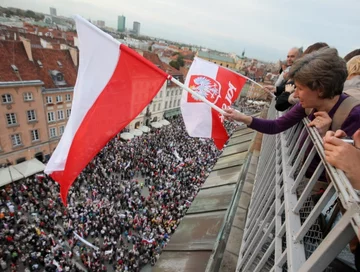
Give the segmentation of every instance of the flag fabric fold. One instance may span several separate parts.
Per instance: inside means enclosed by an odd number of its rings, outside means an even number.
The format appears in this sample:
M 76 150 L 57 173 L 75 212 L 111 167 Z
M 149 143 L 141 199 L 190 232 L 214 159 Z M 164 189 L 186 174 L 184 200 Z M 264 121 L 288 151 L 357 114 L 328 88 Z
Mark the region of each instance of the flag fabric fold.
M 186 77 L 185 85 L 210 102 L 223 109 L 230 106 L 236 100 L 247 80 L 247 79 L 239 74 L 235 73 L 230 70 L 207 61 L 196 57 L 193 62 Z M 218 112 L 202 101 L 186 91 L 184 89 L 181 100 L 181 110 L 182 114 L 188 134 L 192 137 L 212 138 L 217 148 L 221 150 L 229 137 L 223 125 L 223 116 Z
M 72 112 L 63 135 L 57 147 L 51 157 L 44 171 L 60 184 L 60 193 L 63 202 L 66 206 L 68 190 L 78 175 L 103 147 L 141 112 L 155 96 L 167 79 L 167 74 L 136 52 L 116 40 L 79 16 L 75 16 L 75 19 L 79 43 L 79 67 L 77 79 L 74 89 Z

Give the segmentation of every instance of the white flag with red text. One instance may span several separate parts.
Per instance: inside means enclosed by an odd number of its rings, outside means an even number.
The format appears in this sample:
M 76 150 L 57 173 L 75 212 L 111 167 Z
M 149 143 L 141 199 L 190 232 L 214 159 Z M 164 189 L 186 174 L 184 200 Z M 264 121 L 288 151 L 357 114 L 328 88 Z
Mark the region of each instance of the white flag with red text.
M 133 50 L 122 44 L 78 15 L 75 19 L 79 43 L 79 67 L 74 92 L 71 115 L 63 135 L 56 149 L 52 155 L 44 171 L 60 184 L 60 190 L 62 201 L 66 205 L 68 190 L 78 175 L 103 147 L 141 112 L 155 96 L 168 78 L 167 74 Z
M 247 79 L 239 74 L 233 72 L 228 69 L 219 66 L 215 64 L 199 58 L 195 58 L 186 77 L 185 85 L 187 86 L 210 102 L 223 109 L 230 106 L 238 97 Z M 205 103 L 183 89 L 181 104 L 181 110 L 182 114 L 188 134 L 192 137 L 212 138 L 217 148 L 221 150 L 229 137 L 223 125 L 223 116 L 218 112 Z

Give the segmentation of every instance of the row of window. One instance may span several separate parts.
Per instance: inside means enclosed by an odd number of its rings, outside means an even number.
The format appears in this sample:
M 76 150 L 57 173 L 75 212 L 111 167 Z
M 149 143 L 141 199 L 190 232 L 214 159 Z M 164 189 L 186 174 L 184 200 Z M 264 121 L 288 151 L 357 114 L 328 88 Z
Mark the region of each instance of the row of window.
M 18 124 L 17 117 L 16 113 L 7 113 L 6 115 L 7 125 L 9 126 L 16 125 Z M 32 122 L 37 120 L 37 118 L 35 110 L 28 110 L 27 113 L 27 120 L 28 122 Z M 48 122 L 52 122 L 56 121 L 55 112 L 48 112 Z M 58 110 L 57 113 L 57 120 L 63 120 L 65 119 L 64 112 L 63 110 Z M 69 118 L 71 113 L 71 109 L 67 109 L 66 112 L 66 118 Z
M 161 103 L 159 103 L 157 108 L 157 111 L 160 111 L 161 105 Z M 155 111 L 156 109 L 156 105 L 154 102 L 153 107 L 153 111 Z
M 56 121 L 55 112 L 48 112 L 48 122 L 54 122 Z M 64 115 L 64 111 L 62 110 L 58 110 L 57 113 L 57 120 L 63 120 L 65 119 Z M 71 109 L 66 109 L 66 118 L 69 118 L 71 113 Z
M 2 103 L 5 104 L 13 103 L 14 102 L 13 97 L 11 94 L 6 94 L 2 95 Z M 34 100 L 33 95 L 31 92 L 27 92 L 23 94 L 23 100 L 26 101 L 32 101 Z M 62 102 L 63 100 L 63 96 L 61 95 L 57 95 L 55 98 L 56 103 Z M 46 103 L 48 104 L 53 103 L 53 97 L 51 96 L 46 96 Z M 65 101 L 69 102 L 70 100 L 71 102 L 71 94 L 65 94 Z
M 175 107 L 179 107 L 180 105 L 181 98 L 180 100 L 179 98 L 176 102 L 176 100 L 172 101 L 169 102 L 169 108 Z M 168 107 L 168 101 L 165 101 L 165 105 L 164 109 L 167 109 Z
M 175 91 L 175 95 L 176 97 L 179 93 L 180 96 L 181 93 L 181 89 L 176 89 Z M 166 96 L 168 97 L 170 95 L 170 91 L 168 89 Z M 174 96 L 174 90 L 171 91 L 171 96 Z
M 57 95 L 55 98 L 55 102 L 58 103 L 62 102 L 63 100 L 63 99 L 62 95 Z M 53 97 L 51 96 L 46 96 L 46 104 L 49 104 L 53 103 Z M 67 102 L 71 101 L 71 95 L 69 94 L 65 94 L 65 101 Z
M 17 147 L 23 145 L 21 136 L 18 132 L 18 134 L 13 134 L 11 135 L 11 139 L 13 147 Z M 38 141 L 40 140 L 40 136 L 38 128 L 33 130 L 30 130 L 31 140 L 33 142 Z M 58 136 L 56 127 L 49 129 L 49 136 L 50 138 L 54 138 Z M 66 126 L 60 126 L 59 129 L 59 136 L 60 136 L 64 133 L 65 127 Z

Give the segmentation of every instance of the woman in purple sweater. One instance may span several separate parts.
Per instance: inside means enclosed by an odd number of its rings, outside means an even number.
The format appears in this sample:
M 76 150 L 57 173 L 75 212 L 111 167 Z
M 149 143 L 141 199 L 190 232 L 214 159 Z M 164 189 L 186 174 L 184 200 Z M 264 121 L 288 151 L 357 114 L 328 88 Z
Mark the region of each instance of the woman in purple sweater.
M 347 70 L 345 61 L 339 57 L 336 49 L 332 48 L 324 48 L 304 56 L 294 62 L 289 73 L 289 78 L 293 79 L 296 85 L 295 96 L 301 101 L 280 118 L 273 120 L 266 120 L 245 115 L 230 108 L 224 110 L 225 112 L 224 116 L 228 119 L 243 122 L 249 127 L 260 132 L 268 134 L 276 134 L 284 131 L 297 124 L 304 118 L 308 116 L 311 121 L 309 125 L 316 127 L 322 137 L 330 129 L 333 116 L 340 105 L 348 96 L 342 93 L 345 81 L 347 77 Z M 341 128 L 348 136 L 352 136 L 360 127 L 360 105 L 353 108 L 341 126 Z M 313 109 L 310 115 L 307 115 L 305 108 Z

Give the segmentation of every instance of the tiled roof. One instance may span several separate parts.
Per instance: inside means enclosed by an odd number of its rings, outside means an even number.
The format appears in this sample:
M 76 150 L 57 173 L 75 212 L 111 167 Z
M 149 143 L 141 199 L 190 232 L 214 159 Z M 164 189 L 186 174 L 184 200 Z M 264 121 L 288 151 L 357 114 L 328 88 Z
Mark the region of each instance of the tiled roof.
M 158 67 L 164 70 L 162 66 L 162 62 L 157 54 L 150 52 L 146 51 L 143 53 L 143 57 L 145 58 L 154 64 Z
M 57 88 L 50 75 L 50 71 L 57 70 L 63 74 L 66 84 L 58 87 L 72 87 L 75 85 L 77 72 L 69 52 L 68 50 L 61 50 L 38 48 L 31 48 L 34 62 L 29 60 L 22 42 L 20 41 L 0 41 L 0 81 L 10 81 L 33 80 L 40 80 L 44 82 L 44 88 Z M 14 63 L 18 69 L 18 76 L 13 70 L 11 66 Z M 41 61 L 42 67 L 38 64 L 38 60 Z M 56 61 L 60 61 L 61 67 L 59 65 Z
M 166 63 L 163 62 L 162 65 L 165 71 L 169 74 L 173 76 L 178 75 L 182 75 L 180 76 L 184 75 L 180 72 L 182 71 L 180 71 L 175 68 L 171 66 Z
M 198 51 L 198 57 L 203 58 L 219 61 L 231 63 L 234 63 L 234 61 L 231 57 L 223 56 L 208 52 L 200 51 Z
M 0 81 L 7 81 L 36 80 L 40 79 L 37 73 L 35 64 L 28 59 L 25 49 L 21 41 L 0 41 Z M 19 72 L 18 75 L 14 72 L 11 66 L 13 64 L 17 66 Z
M 59 71 L 63 74 L 66 85 L 60 87 L 73 87 L 76 81 L 77 71 L 73 63 L 72 59 L 68 50 L 61 50 L 38 48 L 32 48 L 33 59 L 36 64 L 39 59 L 41 62 L 43 67 L 42 68 L 37 65 L 37 68 L 40 79 L 45 83 L 44 88 L 57 88 L 50 75 L 50 71 L 55 70 Z M 61 67 L 57 62 L 61 62 Z

